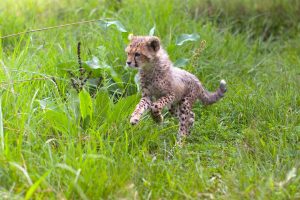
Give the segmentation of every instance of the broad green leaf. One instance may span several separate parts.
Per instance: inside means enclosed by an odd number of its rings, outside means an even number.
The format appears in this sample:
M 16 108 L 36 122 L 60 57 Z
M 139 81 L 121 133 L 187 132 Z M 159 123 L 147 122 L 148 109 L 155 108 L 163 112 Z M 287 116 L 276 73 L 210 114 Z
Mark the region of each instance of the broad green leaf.
M 99 24 L 102 28 L 107 28 L 111 26 L 112 25 L 116 26 L 117 30 L 119 30 L 121 32 L 127 32 L 127 31 L 123 25 L 122 25 L 120 21 L 100 21 Z
M 93 56 L 92 58 L 93 59 L 85 62 L 88 66 L 89 67 L 92 69 L 98 69 L 102 68 L 99 63 L 99 59 L 97 57 Z
M 79 96 L 76 90 L 74 89 L 70 89 L 68 92 L 68 101 L 69 103 L 68 110 L 70 114 L 70 115 L 75 119 L 71 121 L 75 124 L 77 124 L 79 123 L 81 119 L 80 104 Z
M 92 60 L 89 60 L 83 63 L 86 63 L 89 68 L 92 69 L 96 70 L 99 69 L 108 69 L 111 67 L 107 65 L 105 61 L 106 60 L 101 60 L 100 62 L 99 58 L 93 55 L 92 58 Z
M 156 27 L 154 25 L 149 32 L 149 36 L 154 36 L 155 31 Z
M 176 41 L 176 45 L 179 46 L 183 45 L 185 42 L 190 41 L 196 41 L 201 37 L 197 34 L 196 33 L 192 34 L 183 34 L 178 37 Z
M 136 104 L 139 98 L 137 95 L 133 95 L 125 98 L 120 99 L 117 103 L 113 108 L 109 114 L 108 121 L 113 122 L 119 121 L 125 118 L 128 118 L 129 115 Z
M 104 118 L 106 117 L 107 113 L 111 106 L 111 101 L 107 92 L 108 91 L 100 90 L 97 94 L 95 98 L 94 105 L 94 116 L 96 117 L 100 117 L 100 116 Z
M 55 104 L 56 103 L 50 100 L 45 98 L 45 99 L 40 100 L 36 100 L 39 104 L 42 110 L 55 110 L 57 109 L 57 105 Z
M 98 76 L 97 78 L 90 78 L 88 81 L 88 85 L 94 88 L 98 87 L 99 85 L 99 80 L 101 83 L 101 79 L 100 81 L 101 78 L 99 78 L 103 76 Z
M 110 74 L 113 80 L 117 83 L 118 87 L 123 88 L 123 84 L 122 80 L 118 74 L 116 73 L 112 67 L 110 67 Z
M 186 66 L 187 62 L 188 64 L 189 59 L 185 58 L 179 58 L 179 59 L 175 61 L 174 65 L 177 67 L 181 67 Z
M 71 126 L 71 124 L 70 124 L 72 120 L 70 120 L 64 112 L 60 110 L 61 111 L 48 110 L 45 114 L 46 118 L 51 124 L 52 128 L 53 128 L 61 132 L 69 132 L 69 130 Z
M 93 56 L 92 60 L 84 62 L 91 68 L 91 69 L 96 70 L 96 74 L 98 72 L 103 72 L 103 71 L 107 72 L 110 77 L 117 83 L 119 87 L 123 87 L 122 84 L 122 80 L 118 74 L 115 71 L 112 66 L 109 65 L 104 62 L 100 62 L 98 58 L 94 56 Z
M 25 200 L 27 200 L 31 198 L 33 194 L 37 189 L 41 183 L 43 181 L 44 181 L 51 171 L 50 169 L 49 171 L 48 171 L 41 176 L 29 189 L 26 193 L 25 198 Z
M 92 117 L 92 102 L 90 94 L 84 89 L 79 93 L 80 106 L 80 110 L 82 118 L 84 119 L 88 116 Z

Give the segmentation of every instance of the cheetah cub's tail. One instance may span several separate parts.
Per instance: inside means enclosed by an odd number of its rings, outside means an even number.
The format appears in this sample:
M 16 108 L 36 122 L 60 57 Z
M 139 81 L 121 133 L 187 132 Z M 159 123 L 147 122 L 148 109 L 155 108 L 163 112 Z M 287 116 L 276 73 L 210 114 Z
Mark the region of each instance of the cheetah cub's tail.
M 219 88 L 214 92 L 210 92 L 208 91 L 201 85 L 200 93 L 199 98 L 202 102 L 204 105 L 208 105 L 212 104 L 216 102 L 223 97 L 227 90 L 226 87 L 226 81 L 221 79 Z

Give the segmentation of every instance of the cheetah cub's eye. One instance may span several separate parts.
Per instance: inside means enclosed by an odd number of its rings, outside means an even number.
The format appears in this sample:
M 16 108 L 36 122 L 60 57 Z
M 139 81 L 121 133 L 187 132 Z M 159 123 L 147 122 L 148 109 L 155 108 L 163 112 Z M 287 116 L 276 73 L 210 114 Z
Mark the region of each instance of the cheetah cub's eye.
M 139 57 L 141 54 L 139 53 L 135 53 L 135 57 Z

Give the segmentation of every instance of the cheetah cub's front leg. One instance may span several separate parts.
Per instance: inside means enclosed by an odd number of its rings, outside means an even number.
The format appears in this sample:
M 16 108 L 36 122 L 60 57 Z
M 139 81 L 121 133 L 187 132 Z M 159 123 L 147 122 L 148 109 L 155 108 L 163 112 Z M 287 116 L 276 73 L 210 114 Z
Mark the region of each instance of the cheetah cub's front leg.
M 134 111 L 131 116 L 130 121 L 131 124 L 134 125 L 138 123 L 142 115 L 150 106 L 151 102 L 149 97 L 143 97 L 137 105 Z

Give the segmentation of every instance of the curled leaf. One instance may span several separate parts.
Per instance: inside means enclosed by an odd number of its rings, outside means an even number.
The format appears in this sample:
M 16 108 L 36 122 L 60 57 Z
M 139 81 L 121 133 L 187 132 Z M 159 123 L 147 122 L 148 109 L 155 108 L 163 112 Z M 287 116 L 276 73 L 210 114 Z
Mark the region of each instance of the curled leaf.
M 179 46 L 183 45 L 185 42 L 190 41 L 197 41 L 200 37 L 198 34 L 194 33 L 192 34 L 183 34 L 178 37 L 176 41 L 176 45 Z
M 92 116 L 92 102 L 90 94 L 85 90 L 83 89 L 79 94 L 80 106 L 80 110 L 82 118 L 84 119 L 88 116 Z
M 99 23 L 100 27 L 105 28 L 107 28 L 111 26 L 112 25 L 114 25 L 117 29 L 118 30 L 121 32 L 127 32 L 127 31 L 123 25 L 120 21 L 100 21 Z
M 174 65 L 177 67 L 181 67 L 186 66 L 189 60 L 190 59 L 184 58 L 179 58 L 179 59 L 175 61 Z
M 155 30 L 156 29 L 155 25 L 154 25 L 149 32 L 149 36 L 154 36 Z
M 92 60 L 86 61 L 86 64 L 92 69 L 97 69 L 101 68 L 100 64 L 99 63 L 99 59 L 97 57 L 93 56 Z

